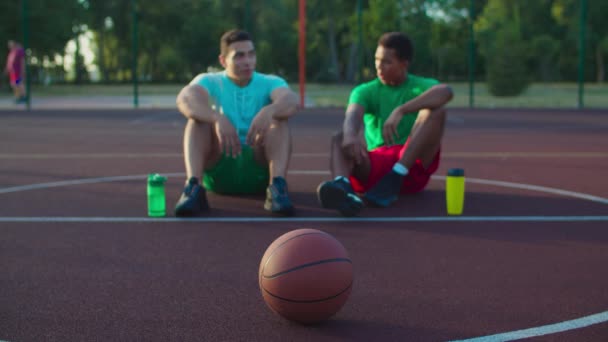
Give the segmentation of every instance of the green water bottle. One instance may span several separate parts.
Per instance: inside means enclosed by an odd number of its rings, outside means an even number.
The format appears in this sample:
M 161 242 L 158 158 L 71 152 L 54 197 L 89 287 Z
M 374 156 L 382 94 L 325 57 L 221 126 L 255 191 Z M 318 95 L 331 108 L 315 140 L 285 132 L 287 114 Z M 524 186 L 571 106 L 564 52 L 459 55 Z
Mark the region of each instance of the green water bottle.
M 151 217 L 164 217 L 166 214 L 165 184 L 165 182 L 168 179 L 158 174 L 148 174 L 147 190 L 148 210 L 148 215 Z

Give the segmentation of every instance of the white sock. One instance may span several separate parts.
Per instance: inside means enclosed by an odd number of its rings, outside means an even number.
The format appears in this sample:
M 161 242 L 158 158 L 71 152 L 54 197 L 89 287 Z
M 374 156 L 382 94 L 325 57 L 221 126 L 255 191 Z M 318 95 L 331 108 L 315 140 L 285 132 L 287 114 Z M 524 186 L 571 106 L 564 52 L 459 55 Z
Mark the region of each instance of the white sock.
M 402 164 L 397 162 L 393 167 L 392 170 L 399 174 L 400 175 L 404 176 L 408 174 L 409 170 Z
M 349 178 L 342 176 L 338 176 L 334 179 L 335 181 L 342 180 L 350 184 L 350 182 Z

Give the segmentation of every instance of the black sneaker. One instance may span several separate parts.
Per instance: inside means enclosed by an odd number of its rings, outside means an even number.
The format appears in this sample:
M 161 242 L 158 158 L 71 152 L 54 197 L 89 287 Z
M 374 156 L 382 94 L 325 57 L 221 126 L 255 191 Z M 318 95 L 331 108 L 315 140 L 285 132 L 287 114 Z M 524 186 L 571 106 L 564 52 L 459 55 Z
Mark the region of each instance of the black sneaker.
M 363 201 L 356 195 L 349 182 L 341 179 L 321 183 L 317 189 L 318 200 L 323 208 L 338 210 L 342 215 L 347 217 L 356 216 L 363 209 L 364 205 Z
M 371 205 L 377 207 L 387 207 L 396 201 L 397 201 L 402 184 L 403 176 L 392 170 L 381 178 L 379 182 L 372 187 L 364 196 L 365 200 Z
M 288 216 L 293 216 L 295 213 L 295 209 L 288 196 L 288 189 L 286 181 L 283 177 L 274 177 L 272 183 L 268 187 L 266 191 L 266 198 L 264 206 L 265 210 L 267 210 L 273 213 Z
M 183 192 L 175 207 L 175 216 L 180 217 L 187 217 L 196 216 L 210 209 L 208 203 L 206 196 L 206 191 L 199 183 L 197 178 L 191 177 L 187 182 Z

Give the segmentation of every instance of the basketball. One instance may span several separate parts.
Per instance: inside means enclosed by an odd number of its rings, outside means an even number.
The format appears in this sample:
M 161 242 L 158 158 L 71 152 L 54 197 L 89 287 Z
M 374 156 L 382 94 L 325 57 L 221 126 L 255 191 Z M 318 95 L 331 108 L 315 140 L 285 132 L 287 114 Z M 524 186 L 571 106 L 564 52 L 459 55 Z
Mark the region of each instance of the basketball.
M 331 235 L 319 230 L 311 229 L 297 229 L 289 232 L 281 236 L 271 243 L 263 255 L 259 269 L 259 286 L 265 302 L 274 312 L 289 320 L 305 324 L 310 324 L 324 321 L 338 312 L 343 306 L 349 297 L 353 282 L 353 270 L 352 263 L 344 246 Z

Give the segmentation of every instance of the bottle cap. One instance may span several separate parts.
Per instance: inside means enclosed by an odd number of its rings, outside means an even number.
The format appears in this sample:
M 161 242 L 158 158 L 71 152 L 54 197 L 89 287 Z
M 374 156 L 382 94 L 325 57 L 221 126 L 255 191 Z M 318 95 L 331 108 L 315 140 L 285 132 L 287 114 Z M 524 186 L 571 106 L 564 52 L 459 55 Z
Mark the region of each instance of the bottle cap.
M 453 169 L 449 169 L 447 174 L 448 176 L 457 177 L 463 177 L 464 175 L 464 169 L 458 168 L 451 168 Z
M 164 184 L 167 179 L 167 178 L 157 173 L 153 174 L 152 173 L 148 175 L 148 183 L 152 185 L 160 185 Z

